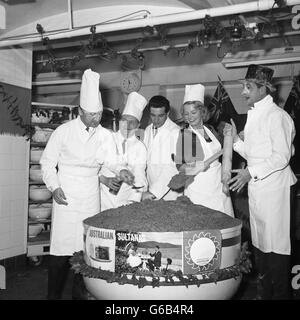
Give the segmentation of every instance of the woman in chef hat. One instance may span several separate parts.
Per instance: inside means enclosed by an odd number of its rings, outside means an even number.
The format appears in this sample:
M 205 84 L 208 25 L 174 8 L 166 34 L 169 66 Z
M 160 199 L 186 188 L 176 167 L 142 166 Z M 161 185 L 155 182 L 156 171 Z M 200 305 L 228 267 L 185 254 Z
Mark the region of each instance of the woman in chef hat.
M 113 133 L 116 149 L 119 161 L 119 165 L 128 168 L 133 174 L 135 178 L 134 185 L 129 185 L 120 181 L 119 177 L 108 170 L 104 168 L 101 172 L 100 180 L 101 184 L 101 211 L 140 201 L 142 196 L 142 192 L 147 190 L 146 167 L 146 161 L 147 153 L 145 145 L 136 137 L 135 133 L 139 126 L 147 101 L 143 96 L 136 92 L 131 92 L 128 96 L 120 121 L 118 132 Z
M 231 199 L 222 191 L 221 174 L 221 164 L 218 159 L 212 162 L 208 167 L 203 162 L 221 150 L 221 144 L 215 136 L 207 127 L 203 125 L 202 109 L 204 105 L 204 95 L 205 87 L 199 83 L 194 85 L 186 85 L 184 99 L 182 109 L 182 115 L 188 127 L 181 130 L 177 143 L 176 150 L 175 161 L 179 170 L 189 175 L 195 175 L 193 182 L 186 187 L 184 193 L 193 203 L 205 206 L 209 208 L 223 212 L 234 217 Z

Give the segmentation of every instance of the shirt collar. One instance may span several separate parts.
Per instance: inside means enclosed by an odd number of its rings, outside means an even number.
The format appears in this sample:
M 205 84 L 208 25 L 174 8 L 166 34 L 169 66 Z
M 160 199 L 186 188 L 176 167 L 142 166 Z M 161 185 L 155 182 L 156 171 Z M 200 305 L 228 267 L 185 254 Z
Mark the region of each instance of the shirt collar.
M 80 116 L 77 117 L 78 123 L 78 124 L 81 130 L 86 131 L 87 126 L 83 123 L 80 117 Z
M 269 95 L 268 95 L 261 100 L 253 104 L 255 105 L 251 108 L 251 110 L 256 109 L 254 110 L 260 109 L 264 106 L 269 104 L 272 103 L 273 103 L 273 98 Z
M 93 128 L 95 127 L 89 127 L 89 131 L 86 130 L 87 126 L 83 123 L 79 115 L 77 118 L 79 127 L 80 129 L 81 130 L 88 133 L 88 134 L 92 134 L 102 125 L 98 125 L 100 126 Z
M 161 127 L 157 128 L 157 133 L 162 129 L 166 128 L 169 124 L 170 120 L 168 116 L 166 120 L 164 123 Z M 154 128 L 153 123 L 152 122 L 152 132 Z

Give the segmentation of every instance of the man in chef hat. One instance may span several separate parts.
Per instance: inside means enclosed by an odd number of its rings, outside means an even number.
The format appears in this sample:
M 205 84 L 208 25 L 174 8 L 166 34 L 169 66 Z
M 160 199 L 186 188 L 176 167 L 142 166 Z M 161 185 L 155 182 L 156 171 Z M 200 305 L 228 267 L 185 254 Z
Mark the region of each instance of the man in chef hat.
M 113 134 L 119 159 L 119 165 L 127 167 L 134 176 L 134 186 L 124 182 L 123 184 L 120 178 L 106 168 L 102 168 L 100 177 L 101 185 L 101 211 L 117 207 L 141 200 L 142 192 L 147 189 L 146 168 L 146 161 L 147 153 L 145 145 L 136 137 L 135 133 L 139 126 L 143 113 L 144 108 L 146 107 L 147 101 L 142 95 L 136 92 L 131 92 L 128 96 L 119 125 L 119 131 L 114 133 Z
M 131 173 L 118 165 L 116 151 L 111 147 L 114 143 L 111 133 L 106 129 L 99 125 L 102 114 L 103 106 L 99 89 L 99 74 L 89 69 L 84 72 L 81 85 L 79 114 L 77 118 L 61 125 L 53 132 L 42 155 L 40 162 L 44 181 L 47 187 L 52 193 L 53 200 L 48 281 L 48 299 L 61 299 L 64 283 L 68 273 L 69 259 L 74 253 L 83 249 L 83 220 L 100 212 L 99 170 L 103 166 L 107 166 L 130 184 L 133 178 Z M 74 299 L 84 298 L 83 293 L 85 288 L 80 274 L 75 274 L 72 295 Z

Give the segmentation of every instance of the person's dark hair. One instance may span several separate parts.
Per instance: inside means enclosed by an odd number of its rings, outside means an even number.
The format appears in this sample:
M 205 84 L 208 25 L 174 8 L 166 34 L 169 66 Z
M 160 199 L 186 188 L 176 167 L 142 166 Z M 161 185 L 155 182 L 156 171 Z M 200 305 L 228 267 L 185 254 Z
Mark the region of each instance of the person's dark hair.
M 160 248 L 157 244 L 156 247 L 158 250 Z
M 149 106 L 149 108 L 160 108 L 165 107 L 165 111 L 167 114 L 170 110 L 170 104 L 169 100 L 165 98 L 166 97 L 159 95 L 155 95 L 157 96 L 154 96 L 150 99 L 148 104 Z
M 267 95 L 272 93 L 270 89 L 268 88 L 270 87 L 265 86 L 266 88 L 266 93 Z M 262 87 L 264 85 L 256 83 L 255 83 L 258 88 Z

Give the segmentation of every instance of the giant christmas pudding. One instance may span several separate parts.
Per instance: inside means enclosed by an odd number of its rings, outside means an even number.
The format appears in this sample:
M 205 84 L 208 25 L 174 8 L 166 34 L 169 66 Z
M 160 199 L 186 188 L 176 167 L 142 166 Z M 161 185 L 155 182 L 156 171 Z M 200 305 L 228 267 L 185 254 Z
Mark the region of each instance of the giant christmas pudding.
M 75 253 L 72 259 L 73 269 L 82 274 L 87 288 L 96 299 L 126 300 L 131 299 L 168 299 L 230 299 L 236 291 L 241 281 L 240 265 L 241 241 L 241 221 L 230 217 L 223 213 L 198 205 L 194 205 L 187 197 L 181 197 L 174 201 L 146 201 L 104 211 L 94 216 L 84 220 L 84 252 Z M 161 253 L 154 257 L 157 250 Z

